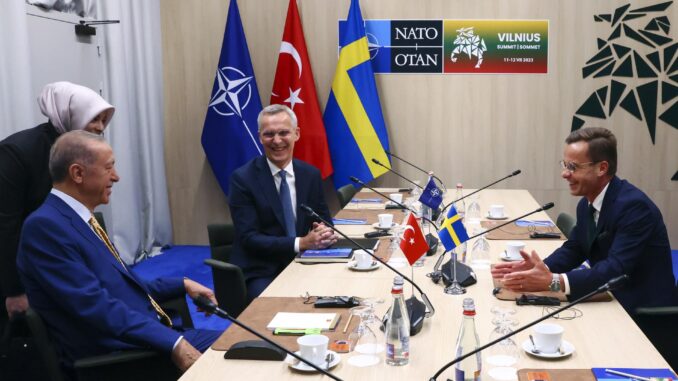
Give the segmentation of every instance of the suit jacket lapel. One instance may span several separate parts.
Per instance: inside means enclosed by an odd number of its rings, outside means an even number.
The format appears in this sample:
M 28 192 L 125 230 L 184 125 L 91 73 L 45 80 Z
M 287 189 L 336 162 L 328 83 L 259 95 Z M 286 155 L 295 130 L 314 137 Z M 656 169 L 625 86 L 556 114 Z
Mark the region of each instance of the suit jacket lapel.
M 261 186 L 260 188 L 264 196 L 268 201 L 269 205 L 271 205 L 277 220 L 284 230 L 285 222 L 279 195 L 276 188 L 274 180 L 267 162 L 266 157 L 263 155 L 256 159 L 255 167 L 257 171 L 257 178 Z
M 83 221 L 77 213 L 62 200 L 50 193 L 48 196 L 47 202 L 54 206 L 65 218 L 69 219 L 72 226 L 82 237 L 98 248 L 98 251 L 102 258 L 110 263 L 120 272 L 132 280 L 143 289 L 145 288 L 123 267 L 109 250 L 107 247 L 90 227 L 87 223 Z
M 604 229 L 606 225 L 607 227 L 607 222 L 611 217 L 613 210 L 612 206 L 616 199 L 618 195 L 621 182 L 619 178 L 615 176 L 610 182 L 604 198 L 603 202 L 599 216 L 595 234 L 596 238 Z
M 310 176 L 307 176 L 297 164 L 297 160 L 293 160 L 293 165 L 295 173 L 295 179 L 296 197 L 297 205 L 295 206 L 297 219 L 296 220 L 296 229 L 299 236 L 304 236 L 307 232 L 303 231 L 306 227 L 305 221 L 307 217 L 306 212 L 300 208 L 300 205 L 308 203 L 310 188 Z

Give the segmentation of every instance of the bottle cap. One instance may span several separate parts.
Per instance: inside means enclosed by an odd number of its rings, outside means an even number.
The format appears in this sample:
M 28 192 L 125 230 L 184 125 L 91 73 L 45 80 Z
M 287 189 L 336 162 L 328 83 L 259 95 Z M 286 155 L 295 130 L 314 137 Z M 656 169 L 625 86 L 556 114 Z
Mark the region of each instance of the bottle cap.
M 457 183 L 456 186 L 458 188 L 463 188 L 463 187 L 462 183 Z
M 403 287 L 404 282 L 402 277 L 400 275 L 396 275 L 394 278 L 392 289 L 392 294 L 395 294 L 402 293 Z
M 475 307 L 474 300 L 471 298 L 465 298 L 463 301 L 463 307 L 464 311 L 475 311 Z

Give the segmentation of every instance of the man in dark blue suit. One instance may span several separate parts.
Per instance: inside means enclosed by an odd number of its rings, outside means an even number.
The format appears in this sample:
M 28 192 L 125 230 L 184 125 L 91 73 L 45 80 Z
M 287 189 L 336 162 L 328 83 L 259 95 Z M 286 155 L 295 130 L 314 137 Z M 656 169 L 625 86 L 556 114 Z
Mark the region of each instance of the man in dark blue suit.
M 231 262 L 242 268 L 246 279 L 249 299 L 257 297 L 292 260 L 296 253 L 309 249 L 325 248 L 336 242 L 336 237 L 330 228 L 312 220 L 299 206 L 305 204 L 312 208 L 327 221 L 331 219 L 322 188 L 322 182 L 319 170 L 304 162 L 293 158 L 294 143 L 299 139 L 300 133 L 294 112 L 286 106 L 274 104 L 263 109 L 258 118 L 259 138 L 264 148 L 265 156 L 256 157 L 234 172 L 231 177 L 229 204 L 236 233 Z
M 55 143 L 50 154 L 49 168 L 53 183 L 53 188 L 44 203 L 28 217 L 22 229 L 17 264 L 31 307 L 42 317 L 56 341 L 66 367 L 79 358 L 125 349 L 148 348 L 167 353 L 181 370 L 187 369 L 218 337 L 221 332 L 200 330 L 184 330 L 164 312 L 157 303 L 188 293 L 191 297 L 204 296 L 216 302 L 212 291 L 189 279 L 161 279 L 151 282 L 143 282 L 125 265 L 107 235 L 92 216 L 92 211 L 99 205 L 108 203 L 113 184 L 119 180 L 115 167 L 112 149 L 101 136 L 82 131 L 64 133 Z
M 542 262 L 536 252 L 520 254 L 525 258 L 521 262 L 497 265 L 492 272 L 495 278 L 503 278 L 505 287 L 515 291 L 539 291 L 548 290 L 565 292 L 572 300 L 589 293 L 613 278 L 626 274 L 630 279 L 622 288 L 612 292 L 628 313 L 633 315 L 637 307 L 677 306 L 675 279 L 672 272 L 672 262 L 667 231 L 661 213 L 653 202 L 640 190 L 625 180 L 616 177 L 617 161 L 616 137 L 608 130 L 603 128 L 587 128 L 574 131 L 567 137 L 562 164 L 562 177 L 567 181 L 572 195 L 583 196 L 577 207 L 577 223 L 567 241 L 558 249 Z M 585 260 L 589 261 L 590 269 L 576 270 Z

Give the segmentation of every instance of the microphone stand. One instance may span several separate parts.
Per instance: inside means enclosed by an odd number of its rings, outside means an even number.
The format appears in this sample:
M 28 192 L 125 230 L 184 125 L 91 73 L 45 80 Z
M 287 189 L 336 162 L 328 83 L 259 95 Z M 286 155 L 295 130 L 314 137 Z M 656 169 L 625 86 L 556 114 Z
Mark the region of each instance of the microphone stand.
M 378 160 L 374 158 L 372 158 L 372 162 L 384 168 L 400 177 L 408 182 L 422 190 L 424 189 L 422 186 L 405 177 L 399 173 L 395 171 L 389 167 L 385 165 Z
M 447 191 L 445 185 L 441 179 L 435 175 L 434 175 L 432 171 L 427 171 L 412 163 L 398 156 L 387 150 L 385 150 L 385 153 L 411 166 L 426 174 L 431 176 L 435 179 L 441 184 L 443 188 L 443 192 Z
M 521 173 L 521 169 L 519 169 L 506 176 L 487 185 L 458 199 L 453 201 L 449 203 L 445 206 L 442 209 L 440 213 L 441 215 L 442 216 L 446 209 L 457 202 L 462 200 L 489 187 L 506 179 L 517 175 Z
M 628 280 L 628 276 L 624 274 L 612 279 L 597 289 L 556 310 L 541 317 L 534 321 L 488 343 L 474 350 L 456 358 L 446 364 L 435 373 L 428 381 L 436 381 L 437 377 L 450 367 L 455 364 L 473 355 L 521 332 L 528 328 L 533 326 L 569 308 L 582 302 L 599 293 L 606 292 L 615 289 Z
M 328 227 L 368 254 L 380 263 L 402 277 L 418 291 L 423 299 L 423 303 L 417 299 L 414 295 L 410 298 L 406 300 L 408 311 L 411 316 L 410 321 L 410 325 L 411 335 L 418 333 L 422 326 L 424 317 L 429 318 L 435 314 L 435 310 L 428 297 L 416 283 L 374 254 L 368 249 L 335 227 L 318 214 L 310 207 L 302 203 L 300 207 L 308 213 L 312 217 L 322 222 Z
M 409 211 L 416 214 L 414 210 L 388 196 L 372 187 L 355 177 L 351 175 L 350 180 L 371 190 L 386 199 L 392 202 L 401 208 Z M 438 239 L 431 233 L 426 233 L 426 241 L 430 248 L 438 245 Z M 425 216 L 422 215 L 421 217 L 423 221 L 429 222 L 438 232 L 439 228 L 438 225 L 433 221 Z
M 543 205 L 539 208 L 535 210 L 513 219 L 491 228 L 487 230 L 477 234 L 470 237 L 466 242 L 495 230 L 528 216 L 538 212 L 543 211 L 550 209 L 554 206 L 554 202 L 550 202 Z M 434 283 L 438 283 L 443 276 L 443 272 L 439 268 L 441 262 L 443 257 L 447 251 L 444 251 L 434 267 L 434 271 L 426 275 L 431 278 Z M 456 271 L 456 259 L 453 259 L 454 270 L 452 283 L 453 285 L 456 281 L 457 276 Z M 460 285 L 458 286 L 463 289 Z M 448 293 L 454 294 L 450 292 Z
M 321 373 L 337 381 L 344 381 L 311 362 L 291 351 L 290 351 L 254 330 L 230 315 L 225 311 L 218 307 L 217 305 L 207 298 L 203 296 L 199 296 L 193 299 L 195 305 L 210 313 L 212 313 L 220 317 L 230 321 L 266 342 L 279 350 L 284 352 L 311 367 Z

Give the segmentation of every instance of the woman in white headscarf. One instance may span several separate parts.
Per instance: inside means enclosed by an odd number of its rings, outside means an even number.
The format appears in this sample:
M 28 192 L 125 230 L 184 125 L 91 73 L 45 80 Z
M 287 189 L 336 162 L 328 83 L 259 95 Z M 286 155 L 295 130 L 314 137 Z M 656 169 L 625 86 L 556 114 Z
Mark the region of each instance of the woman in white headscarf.
M 43 114 L 48 118 L 47 122 L 32 128 L 15 133 L 0 142 L 0 292 L 0 315 L 5 307 L 10 318 L 27 310 L 28 304 L 24 290 L 19 280 L 15 262 L 21 227 L 27 216 L 40 206 L 50 191 L 52 185 L 48 169 L 49 155 L 51 147 L 59 135 L 70 130 L 84 130 L 101 135 L 113 116 L 115 109 L 99 95 L 89 88 L 67 82 L 55 82 L 45 86 L 38 98 L 38 103 Z

